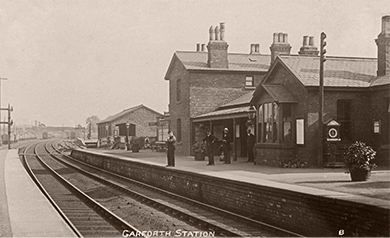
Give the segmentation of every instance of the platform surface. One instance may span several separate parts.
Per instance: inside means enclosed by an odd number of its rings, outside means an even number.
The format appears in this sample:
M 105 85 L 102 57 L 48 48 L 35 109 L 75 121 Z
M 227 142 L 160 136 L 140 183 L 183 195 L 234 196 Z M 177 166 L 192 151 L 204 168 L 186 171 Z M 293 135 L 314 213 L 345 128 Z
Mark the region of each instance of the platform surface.
M 0 214 L 0 237 L 74 237 L 76 236 L 41 192 L 26 172 L 20 160 L 16 149 L 7 150 L 3 148 L 0 152 Z
M 232 158 L 231 164 L 225 164 L 216 156 L 214 166 L 207 166 L 207 156 L 205 161 L 195 161 L 194 156 L 176 156 L 175 162 L 176 166 L 168 169 L 176 169 L 194 172 L 202 174 L 256 184 L 280 188 L 320 196 L 329 197 L 373 205 L 390 209 L 390 170 L 387 168 L 378 168 L 372 172 L 370 179 L 362 182 L 351 182 L 350 174 L 346 174 L 343 168 L 283 168 L 260 165 L 254 165 L 254 163 L 248 163 L 246 158 L 239 157 L 235 162 Z M 149 150 L 142 150 L 138 153 L 123 150 L 98 148 L 99 149 L 87 149 L 94 152 L 110 154 L 137 161 L 162 166 L 167 164 L 166 152 L 156 152 Z

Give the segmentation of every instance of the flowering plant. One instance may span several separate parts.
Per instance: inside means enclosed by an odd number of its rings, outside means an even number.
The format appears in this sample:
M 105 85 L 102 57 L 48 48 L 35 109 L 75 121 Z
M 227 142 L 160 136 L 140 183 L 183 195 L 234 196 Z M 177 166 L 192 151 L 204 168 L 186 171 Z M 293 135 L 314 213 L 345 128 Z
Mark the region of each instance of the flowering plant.
M 344 155 L 345 168 L 345 172 L 348 173 L 352 172 L 356 170 L 365 170 L 369 171 L 373 170 L 376 166 L 375 164 L 371 162 L 375 157 L 376 153 L 372 148 L 373 147 L 367 146 L 365 143 L 358 141 L 349 146 Z
M 197 141 L 192 147 L 192 148 L 195 154 L 196 153 L 205 153 L 206 151 L 206 147 L 205 143 L 202 142 L 204 141 Z

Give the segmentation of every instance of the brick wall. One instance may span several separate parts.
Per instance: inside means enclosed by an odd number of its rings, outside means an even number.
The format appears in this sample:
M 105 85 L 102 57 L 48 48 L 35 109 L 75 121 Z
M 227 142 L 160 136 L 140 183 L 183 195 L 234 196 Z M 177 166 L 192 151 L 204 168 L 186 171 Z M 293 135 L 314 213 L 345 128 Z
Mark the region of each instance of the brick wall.
M 107 170 L 160 188 L 168 191 L 243 215 L 247 217 L 289 230 L 293 231 L 305 236 L 323 237 L 328 236 L 337 237 L 340 229 L 344 230 L 344 236 L 389 236 L 389 208 L 353 203 L 354 198 L 351 194 L 351 201 L 338 199 L 333 197 L 323 197 L 262 185 L 251 184 L 227 179 L 217 178 L 205 175 L 141 163 L 108 155 L 81 150 L 73 150 L 72 155 L 77 159 Z
M 189 74 L 182 64 L 177 60 L 175 60 L 172 69 L 169 80 L 169 103 L 170 123 L 170 127 L 174 134 L 177 135 L 177 119 L 181 119 L 181 142 L 177 142 L 176 147 L 176 153 L 182 155 L 189 154 L 190 146 L 190 121 L 189 117 L 190 109 L 190 101 L 188 96 L 189 94 Z M 180 100 L 177 100 L 177 82 L 180 78 L 181 84 L 181 93 Z

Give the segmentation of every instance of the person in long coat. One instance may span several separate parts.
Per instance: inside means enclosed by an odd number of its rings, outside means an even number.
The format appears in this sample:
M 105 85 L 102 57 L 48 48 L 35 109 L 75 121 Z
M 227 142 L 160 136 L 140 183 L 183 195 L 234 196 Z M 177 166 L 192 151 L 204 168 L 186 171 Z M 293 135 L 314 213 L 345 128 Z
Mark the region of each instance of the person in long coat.
M 224 128 L 222 141 L 223 143 L 223 152 L 224 156 L 225 164 L 230 164 L 231 162 L 230 155 L 231 145 L 230 147 L 231 140 L 231 136 L 230 136 L 228 128 Z
M 168 162 L 167 167 L 174 167 L 175 165 L 175 155 L 174 155 L 176 143 L 176 137 L 174 136 L 172 131 L 169 131 L 168 134 L 169 135 L 166 143 L 167 145 L 167 158 Z
M 253 150 L 255 142 L 255 136 L 252 134 L 251 129 L 247 129 L 247 149 L 248 161 L 246 162 L 254 162 L 254 155 Z
M 214 156 L 213 152 L 214 148 L 214 144 L 218 139 L 213 135 L 212 135 L 210 131 L 207 131 L 206 134 L 207 134 L 203 141 L 206 145 L 206 154 L 209 160 L 208 164 L 206 165 L 214 165 Z

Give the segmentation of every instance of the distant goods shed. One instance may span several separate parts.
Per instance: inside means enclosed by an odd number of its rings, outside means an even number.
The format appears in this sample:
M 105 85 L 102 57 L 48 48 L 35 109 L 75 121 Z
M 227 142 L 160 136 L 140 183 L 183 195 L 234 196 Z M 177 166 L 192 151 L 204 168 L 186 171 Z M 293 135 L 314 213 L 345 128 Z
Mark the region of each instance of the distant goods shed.
M 137 106 L 126 109 L 97 123 L 98 127 L 98 137 L 100 144 L 104 144 L 109 141 L 119 140 L 122 142 L 124 142 L 127 135 L 133 138 L 138 137 L 153 138 L 157 138 L 157 127 L 156 123 L 157 119 L 164 115 L 152 109 L 141 104 Z

